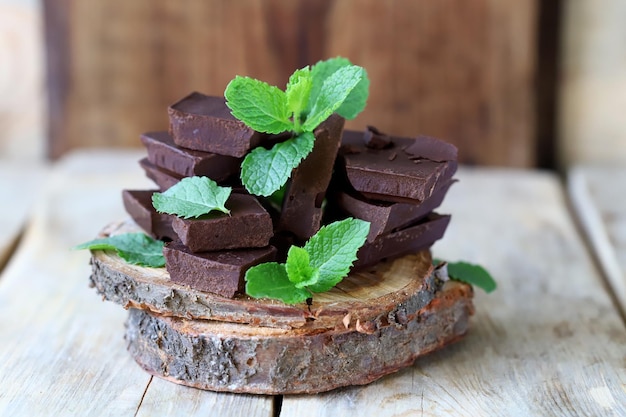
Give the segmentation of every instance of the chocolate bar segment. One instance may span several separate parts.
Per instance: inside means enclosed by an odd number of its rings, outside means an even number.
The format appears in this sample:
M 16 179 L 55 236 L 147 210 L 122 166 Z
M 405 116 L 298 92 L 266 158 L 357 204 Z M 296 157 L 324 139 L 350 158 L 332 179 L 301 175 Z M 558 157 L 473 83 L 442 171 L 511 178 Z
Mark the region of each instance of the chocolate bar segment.
M 357 254 L 358 259 L 354 264 L 354 268 L 361 268 L 374 265 L 383 260 L 395 258 L 410 253 L 415 253 L 419 251 L 430 247 L 438 239 L 442 238 L 450 220 L 450 215 L 440 215 L 433 213 L 425 219 L 417 224 L 395 232 L 380 236 L 373 242 L 366 242 L 360 249 Z
M 127 212 L 131 217 L 145 232 L 158 239 L 174 240 L 177 236 L 172 227 L 172 222 L 173 216 L 156 212 L 152 204 L 152 194 L 159 190 L 123 190 L 122 194 L 124 206 Z
M 139 164 L 143 169 L 147 177 L 151 179 L 159 187 L 160 191 L 164 191 L 170 188 L 181 180 L 182 176 L 167 170 L 158 167 L 148 160 L 148 158 L 144 158 L 139 161 Z
M 194 92 L 172 105 L 168 109 L 170 124 L 170 132 L 176 145 L 189 149 L 236 157 L 242 157 L 250 150 L 258 145 L 261 139 L 262 135 L 235 118 L 227 106 L 223 97 L 208 96 L 200 93 Z
M 449 188 L 454 181 L 453 180 L 435 190 L 431 196 L 419 204 L 395 203 L 368 200 L 345 192 L 338 193 L 334 202 L 342 212 L 346 215 L 368 221 L 370 222 L 370 231 L 367 238 L 368 242 L 372 242 L 379 236 L 396 229 L 402 228 L 426 216 L 441 204 Z
M 168 132 L 162 131 L 160 132 L 149 132 L 141 135 L 141 140 L 147 150 L 149 161 L 156 166 L 184 177 L 191 176 L 205 176 L 219 182 L 224 180 L 239 171 L 241 159 L 229 156 L 222 155 L 185 149 L 177 146 Z
M 264 247 L 268 245 L 270 239 L 273 235 L 273 228 L 270 216 L 253 195 L 231 194 L 225 205 L 231 211 L 230 215 L 217 212 L 213 212 L 196 219 L 184 219 L 177 217 L 173 219 L 172 226 L 180 239 L 192 252 L 200 252 L 242 248 Z
M 253 266 L 261 263 L 273 261 L 275 257 L 276 249 L 270 246 L 264 248 L 198 253 L 193 253 L 186 247 L 179 242 L 170 242 L 165 247 L 163 251 L 166 261 L 166 267 L 172 281 L 203 291 L 214 293 L 225 297 L 232 298 L 238 293 L 243 293 L 245 288 L 244 276 L 246 271 Z
M 363 132 L 344 131 L 338 164 L 341 172 L 344 172 L 349 183 L 354 189 L 370 199 L 395 202 L 418 203 L 423 201 L 430 197 L 436 190 L 449 182 L 456 170 L 457 164 L 456 160 L 449 160 L 442 162 L 432 160 L 420 155 L 417 151 L 407 154 L 406 149 L 419 149 L 425 139 L 420 137 L 416 138 L 391 137 L 392 146 L 382 149 L 372 149 L 365 146 L 363 139 Z M 432 138 L 428 138 L 429 144 Z
M 331 179 L 334 164 L 340 144 L 345 119 L 335 114 L 330 117 L 315 130 L 315 143 L 312 151 L 292 173 L 291 180 L 285 193 L 277 230 L 290 232 L 298 239 L 305 241 L 319 230 L 322 217 L 322 210 L 321 206 Z

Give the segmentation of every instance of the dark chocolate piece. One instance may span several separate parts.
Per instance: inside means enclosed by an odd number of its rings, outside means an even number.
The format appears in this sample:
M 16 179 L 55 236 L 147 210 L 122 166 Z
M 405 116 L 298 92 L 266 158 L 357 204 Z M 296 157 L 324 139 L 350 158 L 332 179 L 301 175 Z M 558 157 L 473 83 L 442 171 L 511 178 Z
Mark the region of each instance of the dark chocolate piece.
M 427 159 L 421 159 L 406 153 L 406 149 L 412 146 L 419 147 L 421 138 L 412 138 L 392 137 L 393 146 L 385 149 L 368 149 L 363 142 L 363 132 L 344 131 L 338 164 L 339 171 L 344 173 L 351 186 L 356 190 L 370 199 L 395 202 L 418 203 L 427 199 L 439 188 L 448 183 L 455 172 L 457 167 L 457 162 L 453 160 L 438 162 Z
M 404 149 L 404 152 L 415 158 L 428 159 L 436 162 L 457 161 L 458 150 L 454 145 L 432 137 L 426 136 L 418 136 L 415 141 L 411 145 Z
M 370 222 L 370 231 L 367 240 L 372 243 L 378 236 L 396 229 L 402 228 L 426 216 L 441 204 L 450 186 L 455 181 L 450 181 L 437 189 L 429 198 L 419 204 L 397 203 L 392 203 L 366 200 L 347 193 L 339 193 L 336 197 L 335 203 L 344 214 L 361 219 L 365 220 Z
M 158 167 L 148 160 L 148 158 L 144 158 L 139 161 L 140 166 L 145 170 L 146 176 L 152 180 L 159 187 L 160 191 L 164 191 L 168 189 L 177 183 L 182 179 L 182 176 L 167 170 Z
M 167 170 L 184 177 L 191 176 L 206 176 L 218 182 L 224 180 L 239 171 L 241 159 L 229 156 L 222 155 L 185 149 L 177 146 L 167 131 L 145 133 L 141 135 L 141 140 L 147 150 L 149 161 L 158 167 Z
M 373 242 L 366 242 L 360 249 L 357 254 L 358 259 L 354 264 L 354 268 L 362 268 L 368 266 L 374 265 L 383 260 L 389 260 L 403 255 L 420 251 L 430 247 L 437 240 L 443 236 L 450 219 L 450 215 L 440 215 L 433 213 L 424 220 L 415 225 L 408 227 L 404 229 L 380 236 Z
M 363 135 L 365 146 L 371 149 L 383 149 L 391 146 L 391 138 L 387 135 L 380 132 L 376 127 L 368 125 Z
M 177 217 L 173 219 L 172 226 L 180 239 L 192 252 L 200 252 L 242 248 L 263 247 L 268 245 L 273 233 L 273 228 L 270 216 L 253 195 L 231 194 L 225 205 L 231 211 L 230 215 L 217 212 L 213 212 L 196 219 L 183 219 Z
M 242 157 L 250 150 L 258 145 L 263 136 L 232 116 L 230 109 L 226 106 L 224 97 L 208 96 L 200 93 L 194 92 L 172 105 L 168 109 L 170 124 L 170 132 L 175 143 L 180 146 L 189 149 L 237 157 Z
M 340 144 L 343 127 L 345 119 L 334 113 L 314 131 L 316 137 L 313 150 L 292 173 L 291 180 L 286 190 L 281 213 L 277 227 L 277 231 L 288 231 L 298 239 L 305 241 L 319 230 L 322 217 L 322 210 L 321 206 L 331 178 L 334 164 Z
M 172 281 L 203 291 L 214 293 L 226 297 L 231 298 L 238 293 L 243 293 L 245 286 L 244 280 L 245 272 L 251 267 L 261 263 L 274 261 L 276 250 L 271 246 L 260 248 L 240 250 L 221 251 L 200 253 L 192 253 L 189 249 L 179 242 L 170 242 L 165 247 L 163 252 L 166 259 L 166 267 Z
M 152 194 L 159 190 L 123 190 L 122 196 L 124 206 L 127 212 L 137 224 L 147 233 L 158 239 L 166 239 L 171 240 L 176 238 L 177 236 L 172 227 L 172 222 L 173 216 L 156 212 L 152 204 Z

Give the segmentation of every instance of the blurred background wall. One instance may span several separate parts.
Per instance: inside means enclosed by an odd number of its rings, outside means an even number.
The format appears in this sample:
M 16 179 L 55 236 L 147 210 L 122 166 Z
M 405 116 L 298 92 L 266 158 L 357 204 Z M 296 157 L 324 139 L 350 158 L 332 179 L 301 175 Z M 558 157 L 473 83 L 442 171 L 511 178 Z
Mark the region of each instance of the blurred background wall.
M 144 131 L 167 128 L 167 106 L 193 90 L 219 95 L 234 74 L 249 75 L 283 87 L 292 70 L 339 54 L 368 69 L 372 84 L 368 108 L 347 126 L 362 129 L 367 123 L 387 132 L 401 135 L 430 134 L 457 144 L 464 163 L 505 166 L 554 168 L 586 160 L 616 163 L 626 161 L 626 124 L 621 116 L 626 106 L 626 3 L 621 0 L 552 0 L 456 0 L 426 1 L 404 0 L 65 0 L 0 0 L 0 155 L 31 158 L 58 157 L 75 148 L 139 146 L 138 135 Z

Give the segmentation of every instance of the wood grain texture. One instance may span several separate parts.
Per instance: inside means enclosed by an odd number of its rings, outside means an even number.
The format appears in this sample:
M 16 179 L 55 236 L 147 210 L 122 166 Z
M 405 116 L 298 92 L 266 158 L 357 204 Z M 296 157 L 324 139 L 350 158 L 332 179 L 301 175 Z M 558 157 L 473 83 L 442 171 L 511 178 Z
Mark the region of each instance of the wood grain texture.
M 466 339 L 458 344 L 418 360 L 412 367 L 365 387 L 344 389 L 313 397 L 284 397 L 281 417 L 349 415 L 353 413 L 374 416 L 429 415 L 481 416 L 624 415 L 626 411 L 624 352 L 626 330 L 603 287 L 568 214 L 562 190 L 556 178 L 549 175 L 499 170 L 464 170 L 459 172 L 460 184 L 451 190 L 441 210 L 453 213 L 452 221 L 445 237 L 433 247 L 435 256 L 452 260 L 463 259 L 484 264 L 494 275 L 500 287 L 489 296 L 477 290 L 475 303 L 477 311 Z
M 560 97 L 559 128 L 559 152 L 561 166 L 565 168 L 587 163 L 624 163 L 626 159 L 626 127 L 623 116 L 626 105 L 626 55 L 623 48 L 626 43 L 626 3 L 619 0 L 603 0 L 592 3 L 578 0 L 564 2 L 563 15 L 563 32 Z
M 621 307 L 622 314 L 626 316 L 626 169 L 619 167 L 605 167 L 589 165 L 580 165 L 571 169 L 568 176 L 568 191 L 579 221 L 589 241 L 615 297 Z
M 55 158 L 71 148 L 86 146 L 138 146 L 138 136 L 142 131 L 163 129 L 167 126 L 166 107 L 193 90 L 220 95 L 234 74 L 249 75 L 283 87 L 292 70 L 340 54 L 367 68 L 373 84 L 368 109 L 348 126 L 356 129 L 372 123 L 387 132 L 401 135 L 432 134 L 458 144 L 463 162 L 531 167 L 535 161 L 533 93 L 536 0 L 512 1 L 476 0 L 449 0 L 437 2 L 357 0 L 279 0 L 263 1 L 187 0 L 182 2 L 139 0 L 133 2 L 89 0 L 79 2 L 45 0 L 44 5 L 47 28 L 51 136 L 50 153 Z
M 0 273 L 7 262 L 14 249 L 18 239 L 29 218 L 39 191 L 43 189 L 47 171 L 45 166 L 32 163 L 17 163 L 7 160 L 0 160 L 0 193 L 5 197 L 10 197 L 10 204 L 0 204 Z
M 123 187 L 145 187 L 149 185 L 136 163 L 140 154 L 76 154 L 55 168 L 37 202 L 37 206 L 22 243 L 0 281 L 0 337 L 3 341 L 0 348 L 0 415 L 68 415 L 135 416 L 146 390 L 143 403 L 148 408 L 159 402 L 163 394 L 159 393 L 159 398 L 150 395 L 150 377 L 137 366 L 128 354 L 122 337 L 125 312 L 113 303 L 103 303 L 88 285 L 89 267 L 89 253 L 69 250 L 75 244 L 91 239 L 108 219 L 124 216 L 120 192 Z M 204 410 L 216 400 L 210 396 L 194 395 L 191 402 L 184 402 L 189 396 L 176 397 L 171 393 L 170 415 L 183 415 L 177 411 Z M 267 399 L 241 398 L 230 401 L 234 410 L 248 410 L 250 415 L 270 415 Z

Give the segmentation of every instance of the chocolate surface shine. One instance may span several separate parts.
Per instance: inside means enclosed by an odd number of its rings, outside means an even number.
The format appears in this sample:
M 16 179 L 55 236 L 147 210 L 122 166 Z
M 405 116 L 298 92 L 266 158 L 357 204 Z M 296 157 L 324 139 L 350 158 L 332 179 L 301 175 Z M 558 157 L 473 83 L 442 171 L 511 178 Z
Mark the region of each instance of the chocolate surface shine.
M 345 131 L 343 135 L 339 160 L 350 184 L 356 190 L 369 198 L 377 200 L 399 202 L 421 202 L 430 197 L 436 189 L 448 183 L 456 170 L 457 164 L 455 159 L 442 162 L 434 161 L 414 153 L 407 153 L 407 149 L 419 148 L 423 139 L 415 138 L 391 137 L 392 145 L 384 149 L 372 149 L 365 146 L 363 138 L 363 132 Z M 429 143 L 433 138 L 428 138 Z M 437 156 L 441 156 L 438 151 Z
M 223 97 L 208 96 L 200 93 L 194 92 L 172 105 L 168 109 L 170 124 L 170 132 L 176 145 L 189 149 L 236 157 L 242 157 L 250 150 L 258 145 L 262 138 L 261 134 L 248 127 L 242 122 L 236 119 L 230 112 Z
M 182 242 L 193 252 L 215 251 L 229 249 L 263 247 L 268 245 L 273 233 L 272 221 L 269 214 L 261 205 L 253 195 L 231 194 L 225 205 L 231 211 L 230 215 L 222 213 L 212 214 L 195 219 L 183 219 L 176 216 L 172 223 L 172 227 Z

